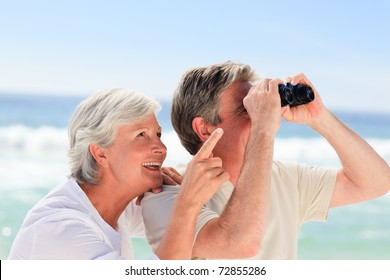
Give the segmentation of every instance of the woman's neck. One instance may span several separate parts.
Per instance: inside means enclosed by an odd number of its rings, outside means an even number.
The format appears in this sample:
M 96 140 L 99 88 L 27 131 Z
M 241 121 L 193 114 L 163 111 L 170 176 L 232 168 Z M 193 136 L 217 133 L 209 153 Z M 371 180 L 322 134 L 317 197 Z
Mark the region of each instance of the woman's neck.
M 117 223 L 120 216 L 127 206 L 136 196 L 128 193 L 124 193 L 119 186 L 111 186 L 108 184 L 100 183 L 97 185 L 91 185 L 83 183 L 79 183 L 80 187 L 84 191 L 88 198 L 99 214 L 107 224 L 109 224 L 113 229 L 117 230 Z

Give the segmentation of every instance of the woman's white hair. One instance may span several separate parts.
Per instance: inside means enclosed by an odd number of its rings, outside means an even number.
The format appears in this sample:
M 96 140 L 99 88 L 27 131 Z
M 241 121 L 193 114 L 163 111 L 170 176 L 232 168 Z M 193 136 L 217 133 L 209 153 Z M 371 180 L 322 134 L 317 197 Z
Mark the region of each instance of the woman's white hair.
M 70 142 L 69 156 L 70 160 L 70 177 L 75 178 L 79 182 L 85 182 L 94 185 L 99 184 L 98 171 L 98 167 L 95 160 L 89 150 L 89 146 L 94 143 L 102 147 L 109 147 L 112 143 L 117 133 L 119 126 L 126 124 L 131 124 L 143 119 L 152 113 L 157 113 L 161 108 L 158 102 L 138 92 L 126 89 L 107 89 L 99 92 L 81 102 L 76 109 L 69 125 L 68 134 Z

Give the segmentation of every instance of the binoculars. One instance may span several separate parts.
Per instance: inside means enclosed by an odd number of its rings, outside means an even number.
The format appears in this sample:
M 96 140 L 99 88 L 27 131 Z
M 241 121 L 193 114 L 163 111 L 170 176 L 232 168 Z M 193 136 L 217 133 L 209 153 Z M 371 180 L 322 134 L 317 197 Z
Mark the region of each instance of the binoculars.
M 293 107 L 309 103 L 315 99 L 314 91 L 313 90 L 310 86 L 301 84 L 293 85 L 291 83 L 287 83 L 285 84 L 280 84 L 279 87 L 279 93 L 281 100 L 281 105 L 282 107 L 287 106 Z

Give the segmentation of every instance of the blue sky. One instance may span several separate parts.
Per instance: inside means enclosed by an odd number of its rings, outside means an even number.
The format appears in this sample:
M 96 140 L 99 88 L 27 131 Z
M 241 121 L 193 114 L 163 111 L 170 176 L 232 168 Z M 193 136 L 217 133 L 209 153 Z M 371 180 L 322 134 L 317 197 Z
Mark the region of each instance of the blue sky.
M 159 99 L 169 100 L 182 74 L 189 68 L 232 60 L 247 63 L 266 76 L 283 78 L 303 71 L 315 85 L 328 107 L 335 109 L 374 111 L 388 112 L 390 107 L 390 36 L 390 1 L 245 1 L 213 0 L 183 1 L 107 1 L 95 0 L 37 1 L 0 0 L 0 93 L 13 92 L 55 94 L 89 95 L 98 90 L 113 87 L 125 87 L 140 90 Z

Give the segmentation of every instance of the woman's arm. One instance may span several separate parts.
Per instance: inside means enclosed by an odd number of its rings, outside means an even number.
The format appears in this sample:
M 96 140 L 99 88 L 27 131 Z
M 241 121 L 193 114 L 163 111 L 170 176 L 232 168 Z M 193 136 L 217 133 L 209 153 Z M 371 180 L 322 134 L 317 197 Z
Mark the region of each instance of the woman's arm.
M 192 256 L 192 252 L 194 240 L 196 221 L 199 213 L 204 204 L 207 202 L 218 189 L 220 185 L 229 180 L 229 174 L 222 169 L 222 161 L 218 158 L 211 157 L 213 148 L 222 136 L 223 130 L 217 128 L 197 153 L 189 164 L 181 185 L 176 201 L 174 205 L 169 223 L 162 240 L 155 254 L 161 259 L 190 259 Z

